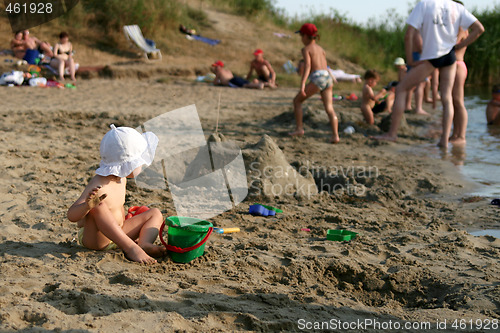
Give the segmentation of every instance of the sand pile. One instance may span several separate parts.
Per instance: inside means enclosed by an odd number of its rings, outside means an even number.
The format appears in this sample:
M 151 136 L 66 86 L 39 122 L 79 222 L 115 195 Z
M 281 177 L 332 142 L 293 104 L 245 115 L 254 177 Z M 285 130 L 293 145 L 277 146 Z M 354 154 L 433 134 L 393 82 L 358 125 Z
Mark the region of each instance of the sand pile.
M 255 145 L 244 150 L 243 153 L 248 178 L 249 192 L 249 196 L 256 197 L 263 197 L 269 199 L 288 196 L 303 197 L 310 197 L 318 193 L 318 190 L 311 174 L 307 172 L 303 175 L 290 165 L 282 151 L 270 136 L 264 135 L 260 141 Z

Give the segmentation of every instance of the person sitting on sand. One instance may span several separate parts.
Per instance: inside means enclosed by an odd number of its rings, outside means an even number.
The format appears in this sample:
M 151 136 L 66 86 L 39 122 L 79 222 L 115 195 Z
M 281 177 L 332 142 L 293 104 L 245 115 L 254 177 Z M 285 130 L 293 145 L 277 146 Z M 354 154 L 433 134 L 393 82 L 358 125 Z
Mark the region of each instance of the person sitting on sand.
M 65 68 L 68 68 L 69 70 L 70 77 L 73 82 L 76 82 L 75 73 L 75 62 L 73 56 L 73 48 L 72 44 L 69 40 L 69 35 L 65 32 L 61 32 L 59 36 L 60 40 L 54 47 L 54 56 L 51 60 L 50 65 L 58 70 L 59 80 L 64 82 L 64 76 Z
M 486 110 L 486 116 L 488 125 L 500 125 L 500 85 L 494 85 L 492 91 L 492 98 L 488 104 Z
M 263 55 L 264 53 L 261 49 L 257 49 L 253 54 L 255 57 L 255 59 L 251 61 L 249 73 L 247 75 L 246 80 L 248 81 L 251 77 L 254 69 L 258 76 L 257 80 L 263 83 L 265 87 L 275 88 L 277 87 L 276 82 L 276 74 L 274 70 L 269 61 L 265 60 Z
M 25 43 L 23 39 L 23 31 L 19 31 L 15 33 L 14 37 L 11 41 L 10 45 L 14 55 L 14 57 L 21 59 L 23 59 L 24 56 L 26 52 L 26 48 Z
M 308 98 L 319 92 L 321 95 L 325 110 L 328 116 L 332 132 L 331 143 L 335 143 L 339 142 L 338 127 L 338 120 L 333 107 L 333 80 L 330 73 L 327 68 L 326 54 L 323 48 L 316 43 L 316 39 L 319 38 L 318 31 L 315 25 L 311 23 L 306 23 L 295 33 L 300 33 L 301 39 L 305 47 L 301 49 L 304 62 L 304 70 L 302 74 L 300 90 L 293 101 L 296 127 L 294 132 L 288 134 L 292 136 L 302 136 L 304 133 L 302 103 Z M 307 78 L 311 81 L 306 85 Z
M 455 51 L 467 46 L 476 40 L 484 31 L 483 25 L 461 4 L 454 1 L 444 0 L 422 0 L 416 6 L 411 13 L 407 21 L 408 26 L 405 35 L 405 44 L 406 58 L 411 60 L 409 64 L 412 68 L 398 85 L 392 114 L 391 125 L 388 133 L 372 138 L 379 140 L 396 141 L 398 129 L 405 109 L 406 99 L 409 91 L 415 86 L 433 73 L 436 68 L 440 68 L 441 86 L 441 94 L 443 107 L 442 134 L 438 146 L 447 147 L 450 133 L 453 114 L 452 90 L 455 79 L 456 68 L 455 61 Z M 412 58 L 414 34 L 418 31 L 422 32 L 423 46 L 421 60 L 414 62 Z M 459 27 L 470 30 L 469 36 L 460 42 L 456 43 Z
M 214 85 L 229 86 L 235 88 L 264 89 L 264 83 L 260 82 L 250 82 L 241 77 L 236 76 L 229 70 L 224 67 L 224 63 L 221 61 L 217 61 L 211 65 L 211 70 L 216 76 L 213 82 Z
M 376 86 L 380 78 L 376 70 L 369 70 L 365 73 L 364 80 L 365 78 L 365 83 L 363 87 L 362 94 L 361 110 L 365 120 L 368 124 L 373 125 L 374 123 L 374 115 L 387 110 L 391 113 L 392 106 L 394 99 L 394 92 L 397 82 L 391 82 L 387 87 L 383 89 L 376 95 L 374 93 L 372 88 Z
M 51 45 L 47 42 L 41 41 L 37 38 L 33 36 L 30 36 L 29 30 L 24 30 L 23 33 L 23 38 L 25 45 L 25 49 L 33 50 L 37 50 L 41 53 L 51 58 L 54 56 Z
M 117 246 L 124 251 L 126 258 L 140 263 L 151 264 L 157 261 L 151 257 L 161 257 L 167 252 L 164 246 L 153 245 L 163 221 L 162 213 L 156 208 L 152 208 L 125 221 L 124 207 L 127 178 L 135 178 L 141 171 L 142 165 L 148 166 L 152 163 L 158 142 L 156 135 L 151 132 L 147 132 L 142 135 L 134 129 L 127 127 L 116 127 L 111 124 L 111 130 L 106 133 L 101 142 L 100 147 L 101 160 L 100 166 L 96 171 L 96 175 L 92 178 L 79 198 L 68 210 L 67 216 L 70 221 L 77 222 L 79 229 L 79 241 L 81 245 L 94 250 L 108 250 Z

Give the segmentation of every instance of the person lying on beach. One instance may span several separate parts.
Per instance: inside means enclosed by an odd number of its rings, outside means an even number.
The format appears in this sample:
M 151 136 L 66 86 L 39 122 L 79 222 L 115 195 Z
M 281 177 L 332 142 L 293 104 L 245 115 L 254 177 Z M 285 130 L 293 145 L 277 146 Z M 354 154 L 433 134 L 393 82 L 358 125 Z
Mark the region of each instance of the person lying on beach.
M 247 75 L 246 80 L 249 81 L 251 77 L 254 70 L 258 76 L 257 80 L 263 83 L 265 87 L 275 88 L 277 87 L 276 82 L 276 74 L 274 70 L 269 61 L 265 60 L 263 55 L 264 53 L 261 49 L 257 49 L 253 54 L 255 57 L 255 59 L 251 61 L 249 73 Z
M 364 80 L 365 78 L 365 83 L 363 87 L 362 94 L 361 110 L 365 120 L 368 124 L 373 125 L 374 123 L 374 115 L 387 110 L 387 111 L 391 112 L 395 94 L 394 92 L 397 82 L 393 81 L 386 87 L 382 89 L 379 93 L 375 95 L 372 88 L 376 86 L 380 78 L 378 73 L 374 70 L 369 70 L 365 73 Z
M 492 91 L 492 98 L 488 104 L 486 110 L 486 116 L 488 125 L 500 125 L 500 85 L 494 85 Z
M 96 174 L 90 181 L 81 195 L 69 209 L 67 213 L 68 220 L 76 222 L 79 229 L 78 236 L 80 244 L 90 249 L 97 250 L 109 250 L 118 247 L 123 250 L 126 257 L 130 260 L 146 264 L 156 263 L 155 257 L 165 256 L 166 250 L 164 246 L 153 245 L 163 221 L 162 213 L 156 208 L 152 208 L 142 213 L 125 220 L 125 214 L 124 207 L 127 178 L 134 178 L 140 173 L 143 165 L 149 166 L 153 160 L 158 140 L 155 134 L 148 132 L 141 134 L 134 129 L 126 127 L 116 127 L 111 124 L 111 130 L 106 133 L 101 142 L 100 149 L 101 158 L 100 167 L 96 170 Z
M 422 0 L 413 9 L 407 21 L 408 26 L 405 35 L 405 50 L 407 59 L 412 68 L 398 85 L 391 120 L 391 125 L 388 133 L 372 138 L 378 140 L 397 141 L 397 133 L 405 108 L 406 98 L 410 90 L 433 73 L 437 67 L 440 71 L 441 95 L 443 107 L 442 132 L 438 146 L 447 148 L 449 139 L 453 115 L 452 90 L 455 79 L 456 70 L 455 59 L 455 51 L 467 46 L 476 40 L 484 31 L 483 25 L 461 4 L 455 1 L 443 0 Z M 412 40 L 417 31 L 422 32 L 423 44 L 421 60 L 414 62 L 412 58 L 413 48 Z M 469 36 L 457 44 L 457 39 L 459 27 L 470 30 Z
M 59 36 L 60 40 L 54 47 L 54 56 L 51 60 L 50 65 L 58 70 L 59 80 L 64 82 L 64 77 L 65 67 L 69 68 L 70 77 L 74 84 L 76 82 L 75 73 L 75 62 L 73 56 L 73 48 L 72 44 L 69 40 L 69 35 L 65 32 L 61 32 Z
M 23 39 L 23 31 L 19 31 L 15 33 L 14 37 L 11 41 L 10 45 L 14 55 L 14 57 L 21 59 L 23 59 L 24 56 L 26 52 L 26 48 L 25 43 Z
M 51 45 L 47 42 L 41 41 L 37 38 L 33 36 L 30 36 L 29 30 L 24 30 L 23 33 L 23 38 L 25 45 L 25 49 L 36 50 L 37 50 L 41 53 L 51 58 L 54 56 Z
M 216 76 L 213 82 L 214 85 L 227 86 L 235 88 L 264 89 L 264 83 L 257 80 L 254 82 L 250 82 L 241 77 L 236 76 L 229 70 L 224 67 L 224 63 L 221 61 L 217 61 L 211 65 L 211 70 Z
M 300 136 L 304 135 L 303 118 L 302 103 L 310 97 L 319 92 L 321 95 L 325 110 L 328 116 L 332 132 L 330 142 L 335 143 L 339 142 L 338 127 L 338 120 L 333 107 L 333 80 L 331 75 L 327 68 L 326 54 L 323 48 L 316 43 L 316 39 L 319 38 L 318 31 L 315 25 L 311 23 L 306 23 L 295 33 L 300 33 L 301 39 L 305 47 L 301 49 L 304 62 L 304 70 L 302 74 L 300 90 L 293 101 L 296 124 L 295 131 L 288 134 L 292 136 Z M 308 77 L 310 82 L 306 84 Z

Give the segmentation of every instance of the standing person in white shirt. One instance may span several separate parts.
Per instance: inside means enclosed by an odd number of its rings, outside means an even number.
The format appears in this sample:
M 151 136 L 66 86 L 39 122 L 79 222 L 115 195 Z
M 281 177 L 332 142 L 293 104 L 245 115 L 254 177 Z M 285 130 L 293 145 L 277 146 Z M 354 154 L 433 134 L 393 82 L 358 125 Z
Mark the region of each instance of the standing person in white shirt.
M 411 89 L 428 76 L 437 68 L 440 70 L 440 83 L 443 108 L 443 132 L 438 146 L 447 148 L 453 116 L 452 90 L 456 73 L 455 58 L 455 51 L 471 44 L 484 32 L 484 27 L 462 4 L 451 0 L 422 0 L 415 7 L 407 20 L 407 28 L 405 36 L 405 51 L 408 62 L 413 68 L 398 85 L 391 120 L 391 126 L 388 133 L 374 138 L 378 140 L 397 141 L 397 132 L 405 107 L 406 96 Z M 418 29 L 423 39 L 423 49 L 420 61 L 414 62 L 412 56 L 413 49 L 412 44 L 413 38 Z M 471 30 L 467 38 L 456 44 L 459 27 Z

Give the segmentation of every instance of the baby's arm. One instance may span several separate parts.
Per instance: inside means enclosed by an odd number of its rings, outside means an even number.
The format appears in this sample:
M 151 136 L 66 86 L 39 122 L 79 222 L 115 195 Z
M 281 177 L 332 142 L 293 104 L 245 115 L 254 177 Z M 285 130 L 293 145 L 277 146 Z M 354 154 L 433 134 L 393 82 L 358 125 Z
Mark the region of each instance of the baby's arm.
M 379 101 L 379 99 L 383 97 L 387 92 L 385 89 L 382 89 L 378 94 L 374 96 L 374 100 L 377 102 Z
M 77 222 L 84 218 L 90 211 L 93 208 L 99 204 L 103 200 L 106 198 L 107 194 L 103 194 L 99 197 L 97 194 L 101 186 L 97 186 L 89 191 L 86 189 L 82 194 L 78 200 L 70 207 L 67 213 L 68 219 L 73 222 Z

